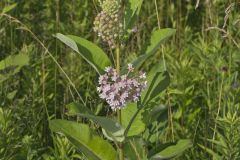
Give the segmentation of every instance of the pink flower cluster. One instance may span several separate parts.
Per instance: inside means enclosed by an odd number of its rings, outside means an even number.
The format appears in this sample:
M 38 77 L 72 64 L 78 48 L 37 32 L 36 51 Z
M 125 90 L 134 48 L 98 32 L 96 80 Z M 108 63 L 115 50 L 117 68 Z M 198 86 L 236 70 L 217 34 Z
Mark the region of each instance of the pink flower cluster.
M 106 100 L 106 101 L 114 111 L 118 109 L 120 109 L 126 106 L 127 102 L 136 102 L 138 101 L 142 91 L 146 88 L 147 83 L 146 78 L 146 74 L 143 72 L 139 72 L 139 74 L 138 75 L 134 77 L 130 77 L 131 73 L 134 72 L 134 68 L 133 68 L 132 64 L 128 64 L 128 73 L 120 76 L 114 68 L 110 67 L 106 67 L 105 71 L 107 72 L 105 74 L 100 76 L 99 79 L 99 85 L 97 88 L 98 93 L 99 91 L 100 97 L 101 98 Z

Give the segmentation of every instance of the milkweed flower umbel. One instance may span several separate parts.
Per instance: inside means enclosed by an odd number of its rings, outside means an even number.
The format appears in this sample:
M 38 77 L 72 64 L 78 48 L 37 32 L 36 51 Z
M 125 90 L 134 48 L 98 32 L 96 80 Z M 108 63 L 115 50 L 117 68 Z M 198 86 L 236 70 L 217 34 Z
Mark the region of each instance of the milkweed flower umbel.
M 93 29 L 98 35 L 102 40 L 102 41 L 107 43 L 111 48 L 115 48 L 118 41 L 121 36 L 122 36 L 123 32 L 123 28 L 121 12 L 121 8 L 120 1 L 118 0 L 104 0 L 101 4 L 102 11 L 95 17 L 94 23 L 94 27 Z
M 131 76 L 134 75 L 134 69 L 132 65 L 133 64 L 128 64 L 128 73 L 123 75 L 119 75 L 115 69 L 111 67 L 106 67 L 105 70 L 105 74 L 100 76 L 99 79 L 99 86 L 96 88 L 99 93 L 100 98 L 104 99 L 114 111 L 118 109 L 120 109 L 126 106 L 128 102 L 136 102 L 139 100 L 141 93 L 146 87 L 147 83 L 146 78 L 146 74 L 143 72 L 139 72 L 136 76 Z

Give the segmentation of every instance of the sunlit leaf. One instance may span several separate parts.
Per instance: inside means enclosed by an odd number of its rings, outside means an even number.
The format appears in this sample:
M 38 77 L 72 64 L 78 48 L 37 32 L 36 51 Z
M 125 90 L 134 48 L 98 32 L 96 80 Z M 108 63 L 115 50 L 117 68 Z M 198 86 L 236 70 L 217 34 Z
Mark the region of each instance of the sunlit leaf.
M 154 160 L 169 159 L 176 157 L 182 154 L 184 151 L 192 146 L 192 144 L 190 140 L 184 139 L 186 140 L 179 140 L 176 145 L 173 145 L 166 148 L 150 158 L 150 160 Z
M 68 36 L 58 33 L 54 36 L 58 39 L 75 51 L 78 53 L 100 74 L 103 73 L 104 68 L 111 65 L 111 62 L 108 57 L 103 50 L 93 43 L 87 40 L 80 37 L 75 36 L 71 35 L 66 35 Z
M 26 54 L 19 54 L 17 55 L 12 55 L 6 58 L 0 62 L 0 83 L 4 81 L 10 77 L 11 76 L 19 72 L 22 67 L 29 64 L 29 56 Z
M 122 142 L 124 139 L 124 128 L 117 122 L 109 118 L 97 116 L 84 114 L 78 114 L 82 117 L 87 118 L 93 121 L 97 124 L 101 126 L 106 132 L 106 135 L 110 136 L 113 140 Z
M 14 4 L 4 7 L 2 13 L 6 13 L 14 9 L 17 5 L 17 3 L 14 3 Z
M 137 59 L 132 62 L 134 67 L 137 68 L 138 68 L 149 58 L 154 55 L 159 48 L 162 43 L 169 38 L 175 34 L 176 30 L 175 29 L 165 28 L 167 29 L 163 29 L 157 30 L 153 32 L 151 37 L 150 44 L 147 48 L 146 51 L 141 51 L 145 53 L 143 54 L 137 58 Z
M 138 135 L 141 133 L 145 130 L 145 125 L 142 119 L 142 115 L 141 115 L 143 111 L 141 110 L 136 116 L 129 129 L 127 135 L 128 137 Z M 122 120 L 122 124 L 125 128 L 128 127 L 128 126 L 131 121 L 131 120 L 135 114 L 138 110 L 137 104 L 133 103 L 129 103 L 123 110 L 122 108 L 121 114 Z
M 125 11 L 126 10 L 124 18 L 125 20 L 125 30 L 131 29 L 133 27 L 136 20 L 139 15 L 143 1 L 144 0 L 128 0 L 130 1 L 126 1 L 126 7 Z
M 142 103 L 145 104 L 152 100 L 153 99 L 160 95 L 161 91 L 162 92 L 167 88 L 170 83 L 170 77 L 168 73 L 168 72 L 164 71 L 166 72 L 160 73 L 162 72 L 156 72 L 154 76 L 155 77 L 149 78 L 148 84 L 149 83 L 146 89 L 142 95 L 143 101 Z
M 93 132 L 88 126 L 88 125 L 78 123 L 65 120 L 53 120 L 51 121 L 50 122 L 50 127 L 52 131 L 62 133 L 67 136 L 71 143 L 72 143 L 83 153 L 90 159 L 97 160 L 117 160 L 117 153 L 113 147 L 108 142 L 104 140 L 100 137 L 93 133 Z

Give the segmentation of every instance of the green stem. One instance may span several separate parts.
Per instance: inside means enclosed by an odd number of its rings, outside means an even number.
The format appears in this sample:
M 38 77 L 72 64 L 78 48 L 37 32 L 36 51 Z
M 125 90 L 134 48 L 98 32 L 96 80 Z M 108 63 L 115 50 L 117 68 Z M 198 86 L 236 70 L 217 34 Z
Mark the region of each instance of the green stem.
M 120 49 L 119 45 L 116 49 L 116 65 L 117 73 L 120 74 Z M 122 142 L 121 142 L 118 143 L 119 153 L 119 160 L 124 160 L 123 144 Z M 121 114 L 121 110 L 118 110 L 117 113 L 118 120 L 120 125 L 122 124 Z

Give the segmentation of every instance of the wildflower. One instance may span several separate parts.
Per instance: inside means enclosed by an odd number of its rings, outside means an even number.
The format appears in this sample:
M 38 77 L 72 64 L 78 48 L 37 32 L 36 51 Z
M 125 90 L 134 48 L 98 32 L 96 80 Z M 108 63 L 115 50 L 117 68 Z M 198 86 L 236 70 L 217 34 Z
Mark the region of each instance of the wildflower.
M 139 72 L 141 80 L 142 79 L 146 79 L 146 73 L 142 72 Z
M 118 14 L 119 11 L 121 7 L 120 2 L 119 0 L 104 0 L 102 4 L 101 3 L 101 7 L 107 14 L 112 15 L 114 15 Z
M 128 70 L 129 72 L 133 72 L 134 69 L 132 64 L 128 64 Z
M 132 64 L 128 64 L 128 73 L 123 75 L 119 75 L 115 69 L 111 67 L 106 67 L 105 69 L 106 73 L 105 74 L 100 76 L 99 79 L 99 85 L 97 88 L 98 93 L 99 91 L 100 98 L 105 99 L 106 101 L 109 105 L 114 111 L 118 109 L 120 109 L 126 106 L 128 102 L 135 102 L 139 101 L 141 93 L 146 87 L 147 82 L 146 79 L 146 74 L 143 72 L 139 72 L 139 74 L 138 75 L 134 77 L 130 77 L 129 72 L 134 72 L 134 69 Z
M 121 6 L 119 0 L 104 0 L 101 4 L 102 10 L 96 17 L 94 21 L 94 27 L 93 29 L 103 41 L 103 42 L 108 43 L 108 44 L 111 48 L 115 48 L 117 42 L 122 35 L 123 33 L 123 26 L 121 20 L 121 14 L 120 10 Z

